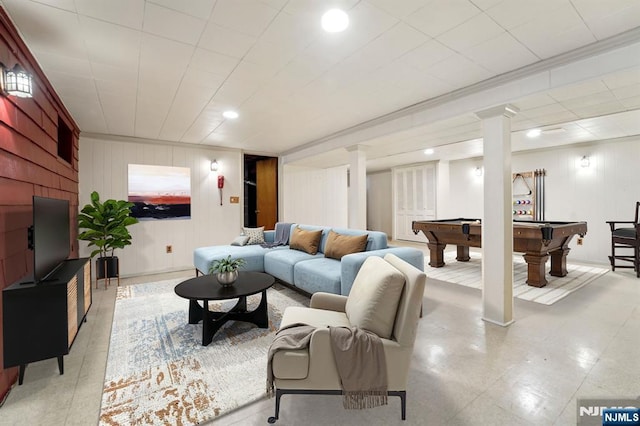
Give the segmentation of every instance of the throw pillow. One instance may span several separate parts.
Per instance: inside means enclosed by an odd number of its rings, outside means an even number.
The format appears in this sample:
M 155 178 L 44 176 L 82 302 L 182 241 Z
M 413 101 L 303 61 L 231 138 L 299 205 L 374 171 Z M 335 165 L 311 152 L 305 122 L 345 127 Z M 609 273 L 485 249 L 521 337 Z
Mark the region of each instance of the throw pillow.
M 356 277 L 345 306 L 345 312 L 351 324 L 372 332 L 382 338 L 389 339 L 392 333 L 398 305 L 406 279 L 403 274 L 390 264 L 378 256 L 370 256 L 365 260 Z
M 368 234 L 358 235 L 350 235 L 340 234 L 333 231 L 330 231 L 326 241 L 324 252 L 325 257 L 332 258 L 339 260 L 345 255 L 364 251 L 366 249 Z
M 243 227 L 243 235 L 250 237 L 246 245 L 261 244 L 265 244 L 264 233 L 264 226 L 256 228 L 251 228 Z
M 322 230 L 312 231 L 308 230 L 304 230 L 296 226 L 290 238 L 290 249 L 293 249 L 303 251 L 309 254 L 315 255 L 318 251 L 322 234 Z
M 243 246 L 247 244 L 250 238 L 249 236 L 245 235 L 241 235 L 237 237 L 231 242 L 231 245 L 238 246 Z

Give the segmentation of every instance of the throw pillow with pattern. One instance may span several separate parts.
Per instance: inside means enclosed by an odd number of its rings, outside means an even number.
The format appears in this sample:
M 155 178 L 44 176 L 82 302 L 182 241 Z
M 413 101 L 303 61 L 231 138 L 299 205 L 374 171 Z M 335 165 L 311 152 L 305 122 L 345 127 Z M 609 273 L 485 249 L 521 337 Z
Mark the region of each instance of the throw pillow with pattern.
M 264 226 L 256 228 L 251 228 L 243 227 L 243 235 L 250 237 L 246 245 L 261 244 L 265 244 L 264 233 Z

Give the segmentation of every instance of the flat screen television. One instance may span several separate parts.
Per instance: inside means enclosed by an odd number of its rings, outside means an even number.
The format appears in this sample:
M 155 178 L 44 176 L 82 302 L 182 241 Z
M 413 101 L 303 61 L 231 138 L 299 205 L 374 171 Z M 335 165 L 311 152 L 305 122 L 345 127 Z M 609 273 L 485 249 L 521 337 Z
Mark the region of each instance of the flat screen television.
M 46 280 L 69 255 L 70 251 L 69 201 L 65 200 L 55 199 L 37 196 L 33 196 L 33 225 L 29 229 L 29 246 L 34 252 L 34 267 L 33 271 L 35 283 L 40 283 Z

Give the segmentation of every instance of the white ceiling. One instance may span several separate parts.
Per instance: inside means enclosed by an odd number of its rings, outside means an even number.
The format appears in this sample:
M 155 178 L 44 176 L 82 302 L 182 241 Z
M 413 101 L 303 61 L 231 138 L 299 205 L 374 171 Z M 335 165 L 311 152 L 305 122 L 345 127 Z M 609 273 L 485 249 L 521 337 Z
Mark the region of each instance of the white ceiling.
M 589 45 L 604 45 L 608 38 L 627 34 L 626 42 L 640 43 L 640 0 L 132 0 L 0 0 L 83 133 L 115 135 L 244 149 L 248 152 L 289 155 L 316 146 L 313 155 L 297 155 L 296 164 L 325 167 L 345 163 L 345 148 L 331 141 L 332 135 L 348 133 L 350 128 L 431 99 L 446 102 L 451 92 L 472 89 L 502 77 L 501 85 L 508 85 L 526 70 L 561 59 L 569 64 L 573 54 Z M 512 99 L 521 112 L 513 119 L 514 150 L 530 148 L 521 131 L 537 126 L 553 131 L 543 133 L 537 146 L 542 147 L 640 134 L 640 65 L 586 78 L 579 82 Z M 377 135 L 358 143 L 366 148 L 369 171 L 414 162 L 425 147 L 437 147 L 437 155 L 423 160 L 475 157 L 482 154 L 481 121 L 470 111 L 459 111 L 455 116 Z M 340 6 L 349 12 L 351 25 L 344 33 L 330 34 L 319 29 L 320 15 L 332 6 Z M 221 116 L 224 109 L 237 109 L 241 118 L 228 121 Z

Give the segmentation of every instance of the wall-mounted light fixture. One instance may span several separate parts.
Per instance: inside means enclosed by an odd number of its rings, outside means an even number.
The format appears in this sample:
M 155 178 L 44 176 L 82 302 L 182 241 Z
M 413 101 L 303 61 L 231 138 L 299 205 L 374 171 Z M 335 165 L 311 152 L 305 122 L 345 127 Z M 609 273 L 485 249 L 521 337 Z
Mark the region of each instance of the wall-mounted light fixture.
M 211 171 L 215 171 L 214 172 L 218 171 L 219 167 L 219 164 L 215 158 L 211 163 L 210 167 Z
M 27 72 L 17 63 L 12 70 L 0 63 L 2 70 L 1 74 L 2 80 L 2 90 L 9 95 L 25 98 L 31 98 L 33 93 L 32 76 Z
M 480 166 L 476 167 L 474 171 L 475 175 L 475 176 L 480 177 L 483 175 L 483 171 L 482 167 L 478 167 Z
M 585 168 L 590 166 L 590 161 L 589 157 L 585 155 L 581 158 L 580 163 L 581 167 Z

